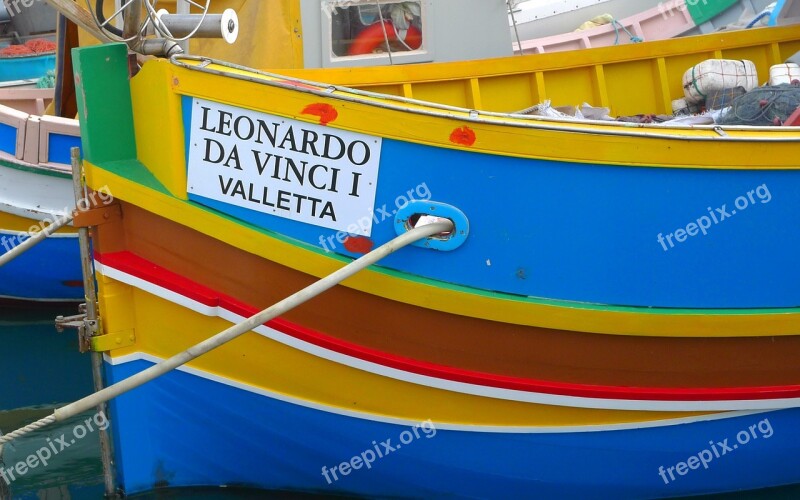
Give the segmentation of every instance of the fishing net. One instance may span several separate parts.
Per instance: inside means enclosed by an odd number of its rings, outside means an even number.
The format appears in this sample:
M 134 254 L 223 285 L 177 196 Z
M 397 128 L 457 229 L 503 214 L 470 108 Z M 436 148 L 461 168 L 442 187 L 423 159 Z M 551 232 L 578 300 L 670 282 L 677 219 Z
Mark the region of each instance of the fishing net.
M 29 49 L 38 54 L 44 53 L 53 52 L 57 49 L 57 45 L 55 42 L 44 39 L 33 39 L 25 43 L 25 44 Z
M 766 86 L 755 89 L 737 98 L 733 101 L 730 109 L 722 115 L 718 123 L 725 125 L 780 126 L 800 107 L 800 85 L 783 84 L 778 86 Z
M 57 43 L 43 39 L 34 39 L 27 42 L 23 45 L 13 45 L 0 49 L 0 58 L 18 57 L 42 54 L 54 52 L 57 47 Z
M 32 55 L 35 53 L 30 49 L 23 45 L 10 45 L 10 46 L 0 49 L 0 57 L 16 57 L 21 56 Z
M 54 88 L 56 84 L 56 74 L 54 70 L 48 70 L 45 76 L 41 77 L 36 84 L 36 88 Z
M 715 90 L 709 93 L 706 99 L 705 106 L 707 110 L 719 110 L 731 106 L 736 99 L 741 96 L 746 94 L 747 92 L 745 88 L 741 86 L 739 86 L 732 88 L 727 88 L 719 90 Z

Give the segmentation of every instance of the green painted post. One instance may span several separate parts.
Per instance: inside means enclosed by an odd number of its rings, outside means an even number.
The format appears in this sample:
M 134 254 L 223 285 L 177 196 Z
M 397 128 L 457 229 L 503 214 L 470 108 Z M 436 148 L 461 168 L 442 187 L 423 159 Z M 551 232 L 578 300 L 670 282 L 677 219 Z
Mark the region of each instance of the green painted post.
M 73 49 L 73 61 L 83 150 L 85 159 L 94 164 L 123 160 L 134 160 L 137 156 L 128 69 L 128 50 L 126 45 L 120 43 Z

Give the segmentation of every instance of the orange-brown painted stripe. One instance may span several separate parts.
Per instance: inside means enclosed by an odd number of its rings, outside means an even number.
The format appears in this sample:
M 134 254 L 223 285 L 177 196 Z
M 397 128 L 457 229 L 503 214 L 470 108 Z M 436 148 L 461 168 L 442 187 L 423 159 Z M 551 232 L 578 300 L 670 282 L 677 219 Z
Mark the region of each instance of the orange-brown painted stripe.
M 338 287 L 284 316 L 288 321 L 356 345 L 402 357 L 454 368 L 503 376 L 581 384 L 593 384 L 624 387 L 649 387 L 722 388 L 794 385 L 800 383 L 800 337 L 676 338 L 617 336 L 553 330 L 479 320 L 421 308 L 381 298 L 343 287 Z M 125 225 L 112 223 L 99 227 L 96 248 L 101 253 L 128 251 L 212 289 L 259 308 L 272 304 L 314 281 L 313 277 L 259 258 L 192 230 L 132 206 L 123 204 Z

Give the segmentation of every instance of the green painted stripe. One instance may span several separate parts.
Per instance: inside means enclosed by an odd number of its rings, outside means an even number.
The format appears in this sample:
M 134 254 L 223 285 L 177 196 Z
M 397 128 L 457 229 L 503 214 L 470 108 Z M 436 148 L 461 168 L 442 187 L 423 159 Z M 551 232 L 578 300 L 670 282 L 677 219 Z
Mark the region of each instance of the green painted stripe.
M 454 292 L 473 295 L 497 300 L 510 301 L 534 305 L 540 305 L 573 309 L 625 313 L 649 314 L 659 316 L 691 315 L 698 316 L 718 315 L 731 316 L 745 316 L 769 314 L 785 314 L 800 313 L 800 307 L 796 308 L 729 309 L 687 309 L 620 306 L 574 302 L 562 300 L 528 297 L 478 289 L 431 279 L 377 266 L 373 266 L 371 270 L 392 278 L 409 281 L 421 285 L 439 288 Z M 283 242 L 318 254 L 345 264 L 352 262 L 352 258 L 330 253 L 317 246 L 306 243 L 266 229 L 255 226 L 238 219 L 193 202 L 183 202 L 191 204 L 193 208 L 199 209 L 225 219 L 246 228 Z
M 172 197 L 170 192 L 165 187 L 144 165 L 137 160 L 123 160 L 119 161 L 113 161 L 104 163 L 100 166 L 94 164 L 93 168 L 100 168 L 120 177 L 124 178 L 158 192 L 158 193 Z
M 692 18 L 698 26 L 711 20 L 720 14 L 724 12 L 741 0 L 686 0 L 687 8 Z
M 477 289 L 439 281 L 382 268 L 376 268 L 375 271 L 388 276 L 455 292 L 474 295 L 498 300 L 511 301 L 534 305 L 540 305 L 573 309 L 600 311 L 622 313 L 633 313 L 666 316 L 683 315 L 706 316 L 712 315 L 741 316 L 772 314 L 800 313 L 800 308 L 744 309 L 677 309 L 619 306 L 600 304 L 594 304 L 551 299 L 518 296 L 496 292 Z M 311 246 L 318 253 L 325 254 L 324 250 Z M 352 259 L 339 259 L 346 263 Z
M 60 178 L 71 178 L 71 173 L 57 171 L 43 167 L 37 167 L 24 164 L 15 163 L 15 162 L 3 159 L 0 159 L 0 167 L 5 167 L 21 171 L 33 173 L 38 175 L 55 177 Z

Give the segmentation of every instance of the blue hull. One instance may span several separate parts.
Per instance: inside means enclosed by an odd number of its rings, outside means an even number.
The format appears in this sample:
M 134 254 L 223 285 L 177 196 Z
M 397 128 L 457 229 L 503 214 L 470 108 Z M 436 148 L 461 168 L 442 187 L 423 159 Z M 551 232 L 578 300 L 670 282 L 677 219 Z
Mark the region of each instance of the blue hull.
M 36 301 L 72 301 L 83 300 L 82 274 L 78 241 L 76 238 L 48 238 L 8 264 L 0 268 L 0 297 Z M 6 253 L 6 248 L 0 245 L 0 255 Z M 0 237 L 9 238 L 8 234 Z
M 378 245 L 396 236 L 393 215 L 408 199 L 445 201 L 463 211 L 469 219 L 470 235 L 457 252 L 432 252 L 414 247 L 384 260 L 381 266 L 460 285 L 530 297 L 622 306 L 674 308 L 788 308 L 800 305 L 800 267 L 794 264 L 800 249 L 800 234 L 776 229 L 794 227 L 795 214 L 800 212 L 800 178 L 792 171 L 748 171 L 641 168 L 522 159 L 443 149 L 384 139 L 374 214 L 363 214 L 373 220 L 371 239 Z M 191 200 L 279 234 L 353 257 L 335 237 L 335 231 L 269 215 L 189 194 Z M 502 199 L 487 197 L 486 193 L 505 193 Z M 697 223 L 710 226 L 700 232 Z
M 55 54 L 50 54 L 46 55 L 6 58 L 0 59 L 0 75 L 2 75 L 2 81 L 9 81 L 39 78 L 43 77 L 50 70 L 55 70 Z
M 111 405 L 119 483 L 127 494 L 168 486 L 239 485 L 275 490 L 297 490 L 364 495 L 373 497 L 556 498 L 639 498 L 670 497 L 761 488 L 800 482 L 800 471 L 795 460 L 800 452 L 800 408 L 675 425 L 580 432 L 489 432 L 430 428 L 409 440 L 408 426 L 343 415 L 257 394 L 183 372 L 173 372 L 113 401 Z M 144 360 L 106 367 L 109 383 L 118 381 L 152 365 Z M 341 464 L 379 449 L 385 454 L 364 467 L 341 474 Z M 391 438 L 392 452 L 378 444 Z

